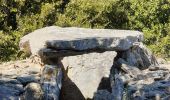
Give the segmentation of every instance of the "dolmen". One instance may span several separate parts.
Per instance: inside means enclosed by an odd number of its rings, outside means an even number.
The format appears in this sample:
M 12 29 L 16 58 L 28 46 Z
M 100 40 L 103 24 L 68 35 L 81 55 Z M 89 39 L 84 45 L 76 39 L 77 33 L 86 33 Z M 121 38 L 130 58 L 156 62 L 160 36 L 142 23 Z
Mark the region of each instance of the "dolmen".
M 21 38 L 20 45 L 20 49 L 30 56 L 35 56 L 40 58 L 43 67 L 41 75 L 41 87 L 44 92 L 44 100 L 92 100 L 90 99 L 98 100 L 123 100 L 121 99 L 126 98 L 137 100 L 134 98 L 151 98 L 148 94 L 149 89 L 144 86 L 146 79 L 152 79 L 145 84 L 152 84 L 156 79 L 163 78 L 159 75 L 167 75 L 167 72 L 164 70 L 159 70 L 157 61 L 155 57 L 152 52 L 148 50 L 142 42 L 143 40 L 143 33 L 138 31 L 125 30 L 105 29 L 92 29 L 86 28 L 66 27 L 64 28 L 56 26 L 51 26 L 40 29 L 28 34 Z M 158 71 L 159 76 L 155 74 L 155 71 Z M 153 93 L 152 96 L 153 98 L 157 95 Z

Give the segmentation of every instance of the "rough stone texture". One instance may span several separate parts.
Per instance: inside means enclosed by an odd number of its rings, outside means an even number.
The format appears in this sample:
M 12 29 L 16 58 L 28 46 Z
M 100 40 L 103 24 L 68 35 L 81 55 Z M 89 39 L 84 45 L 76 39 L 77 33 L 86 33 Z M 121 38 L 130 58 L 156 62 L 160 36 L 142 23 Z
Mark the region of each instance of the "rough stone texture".
M 42 67 L 40 64 L 34 63 L 30 60 L 32 59 L 27 59 L 25 60 L 18 61 L 12 62 L 13 61 L 5 63 L 4 63 L 0 65 L 0 79 L 1 77 L 5 78 L 9 78 L 11 79 L 23 76 L 23 77 L 26 76 L 30 76 L 30 75 L 36 79 L 40 79 L 38 78 Z
M 109 87 L 109 84 L 106 85 L 108 79 L 109 82 L 111 81 L 107 78 L 109 78 L 110 72 L 110 70 L 113 64 L 113 60 L 116 55 L 116 52 L 112 51 L 105 51 L 107 52 L 99 53 L 94 53 L 96 52 L 91 53 L 74 56 L 72 56 L 64 57 L 61 61 L 64 67 L 64 73 L 66 74 L 64 78 L 63 86 L 61 92 L 62 92 L 64 96 L 62 100 L 83 100 L 89 98 L 93 98 L 94 94 L 97 90 L 104 89 L 105 87 L 105 89 Z
M 24 96 L 22 96 L 24 92 L 24 86 L 26 86 L 28 82 L 29 83 L 33 81 L 39 82 L 40 78 L 39 77 L 41 66 L 42 65 L 37 64 L 32 62 L 31 59 L 25 59 L 27 60 L 17 61 L 13 62 L 13 61 L 1 64 L 0 67 L 0 100 L 23 100 L 22 97 Z M 32 99 L 27 99 L 30 100 Z M 30 96 L 29 98 L 31 98 Z
M 157 100 L 163 100 L 163 98 L 167 98 L 170 94 L 170 81 L 166 81 L 162 80 L 163 81 L 156 81 L 149 84 L 148 84 L 144 82 L 138 82 L 133 85 L 131 85 L 128 87 L 129 97 L 132 100 L 137 100 L 134 98 L 140 97 L 138 98 L 142 98 L 146 100 L 154 100 L 156 98 L 161 98 Z M 132 89 L 133 88 L 135 89 Z
M 92 52 L 100 52 L 98 53 L 103 52 L 107 50 L 95 50 L 81 51 L 66 50 L 60 50 L 58 51 L 53 49 L 47 48 L 45 48 L 39 51 L 39 55 L 41 56 L 41 59 L 45 59 L 56 58 L 69 56 L 80 55 Z
M 97 91 L 94 95 L 94 100 L 113 100 L 113 95 L 112 97 L 111 93 L 106 90 L 101 90 Z
M 14 79 L 3 78 L 1 79 L 0 80 L 0 99 L 3 100 L 19 100 L 20 93 L 21 95 L 24 91 L 23 85 L 18 82 L 18 81 Z
M 0 98 L 7 99 L 22 99 L 21 96 L 29 100 L 33 99 L 42 100 L 40 99 L 49 100 L 87 100 L 91 99 L 98 100 L 163 100 L 169 100 L 170 96 L 170 69 L 169 64 L 166 66 L 166 61 L 161 59 L 157 61 L 151 52 L 142 44 L 143 34 L 137 31 L 120 30 L 102 29 L 94 29 L 76 28 L 72 27 L 68 28 L 64 28 L 53 26 L 47 27 L 37 30 L 27 35 L 22 38 L 20 44 L 20 48 L 29 54 L 33 54 L 33 62 L 32 61 L 26 64 L 21 63 L 17 64 L 12 64 L 0 66 Z M 41 74 L 41 84 L 36 77 L 40 78 L 39 77 L 41 66 L 45 67 L 44 68 Z M 164 64 L 166 67 L 158 66 L 158 64 Z M 26 86 L 26 92 L 22 89 Z M 29 84 L 31 82 L 38 82 L 33 84 Z M 33 63 L 38 63 L 38 66 Z M 45 64 L 51 64 L 49 65 L 44 65 Z M 42 93 L 43 90 L 44 96 Z
M 21 82 L 24 86 L 28 84 L 28 83 L 35 82 L 39 82 L 37 81 L 41 79 L 38 77 L 36 77 L 32 75 L 23 75 L 18 77 L 17 76 L 17 80 Z
M 120 77 L 119 73 L 117 69 L 111 69 L 114 70 L 114 75 L 115 76 L 111 75 L 111 81 L 112 85 L 111 83 L 112 91 L 113 98 L 111 99 L 116 100 L 122 100 L 123 95 L 124 85 L 123 81 Z
M 132 48 L 128 50 L 121 54 L 123 55 L 122 58 L 126 60 L 129 65 L 138 67 L 140 69 L 145 69 L 149 67 L 150 66 L 154 66 L 158 65 L 158 63 L 155 57 L 151 52 L 151 51 L 146 48 L 143 44 L 144 43 L 136 42 L 137 43 L 133 44 Z
M 0 84 L 21 84 L 21 82 L 19 82 L 19 81 L 15 79 L 5 78 L 1 78 L 0 80 Z
M 59 100 L 60 90 L 61 90 L 62 82 L 61 83 L 62 79 L 62 74 L 61 69 L 56 67 L 56 66 L 49 65 L 45 65 L 42 73 L 41 82 L 44 93 L 44 99 L 47 100 Z
M 40 84 L 36 83 L 30 83 L 26 86 L 25 91 L 24 100 L 43 100 L 43 92 L 41 88 Z
M 40 51 L 39 50 L 45 47 L 45 43 L 47 47 L 53 48 L 61 50 L 80 50 L 78 51 L 85 50 L 95 49 L 114 50 L 126 50 L 130 48 L 134 42 L 139 42 L 143 40 L 143 35 L 142 33 L 137 31 L 121 30 L 101 29 L 93 29 L 77 28 L 73 27 L 67 28 L 62 28 L 54 26 L 50 26 L 52 27 L 46 27 L 42 29 L 37 30 L 23 37 L 20 42 L 20 48 L 24 50 L 24 51 L 28 53 L 36 54 Z
M 113 96 L 116 100 L 120 100 L 123 98 L 125 98 L 125 100 L 168 100 L 168 99 L 170 95 L 170 72 L 168 63 L 166 66 L 154 66 L 147 68 L 144 70 L 138 68 L 138 66 L 131 66 L 131 64 L 123 59 L 121 58 L 120 58 L 115 61 L 114 62 L 111 73 L 111 78 L 110 78 L 113 85 L 112 86 L 112 92 Z M 114 100 L 113 97 L 112 99 Z M 118 76 L 120 77 L 117 77 Z M 119 80 L 116 80 L 117 79 Z
M 16 85 L 11 86 L 5 85 L 7 86 L 1 85 L 0 86 L 0 99 L 3 100 L 19 100 L 19 96 L 23 91 L 16 89 Z M 12 88 L 11 89 L 11 87 L 12 87 Z M 15 88 L 14 89 L 14 87 L 15 87 Z

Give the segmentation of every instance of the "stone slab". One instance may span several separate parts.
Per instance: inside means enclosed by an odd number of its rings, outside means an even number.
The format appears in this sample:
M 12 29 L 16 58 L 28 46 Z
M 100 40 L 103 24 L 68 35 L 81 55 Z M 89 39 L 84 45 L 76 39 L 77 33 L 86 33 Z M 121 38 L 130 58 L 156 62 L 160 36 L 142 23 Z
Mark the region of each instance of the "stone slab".
M 107 89 L 109 92 L 110 80 L 109 81 L 110 71 L 113 64 L 113 61 L 116 55 L 116 52 L 114 51 L 105 51 L 107 52 L 100 53 L 96 53 L 96 52 L 85 54 L 72 56 L 64 57 L 61 61 L 63 65 L 64 69 L 64 71 L 63 71 L 65 75 L 63 81 L 64 79 L 62 87 L 61 92 L 63 96 L 62 100 L 81 100 L 89 98 L 93 98 L 95 92 L 102 89 Z
M 45 47 L 57 49 L 55 50 L 75 50 L 79 51 L 96 49 L 113 50 L 126 50 L 130 48 L 133 44 L 135 42 L 139 42 L 143 40 L 143 33 L 142 33 L 138 31 L 123 30 L 105 29 L 95 29 L 81 28 L 69 27 L 63 28 L 55 26 L 49 26 L 51 27 L 46 27 L 35 31 L 26 35 L 21 39 L 20 44 L 20 48 L 28 53 L 32 54 L 36 54 L 41 49 Z

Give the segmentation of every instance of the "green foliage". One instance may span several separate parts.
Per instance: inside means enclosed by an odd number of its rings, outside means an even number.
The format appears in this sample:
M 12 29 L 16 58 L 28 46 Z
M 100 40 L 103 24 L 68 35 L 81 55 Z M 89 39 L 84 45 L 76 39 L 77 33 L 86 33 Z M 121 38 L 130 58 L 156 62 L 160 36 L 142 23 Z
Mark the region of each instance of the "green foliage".
M 19 36 L 18 32 L 15 31 L 14 30 L 12 35 L 7 35 L 9 34 L 2 32 L 4 31 L 0 31 L 0 61 L 6 61 L 16 59 L 17 55 L 18 51 L 19 52 L 18 48 L 18 44 L 20 36 Z
M 153 52 L 159 55 L 166 57 L 170 57 L 170 26 L 170 0 L 118 0 L 71 0 L 69 4 L 67 6 L 64 14 L 60 14 L 58 18 L 59 19 L 56 23 L 56 25 L 63 26 L 68 26 L 85 27 L 96 28 L 123 29 L 138 30 L 144 32 L 144 39 L 145 37 L 144 43 L 153 50 Z
M 167 57 L 170 57 L 170 0 L 110 0 L 0 0 L 0 61 L 4 61 L 16 59 L 20 58 L 22 53 L 19 51 L 18 44 L 19 41 L 22 36 L 31 32 L 39 28 L 47 26 L 56 25 L 64 27 L 68 27 L 72 26 L 79 27 L 100 28 L 119 29 L 123 29 L 138 30 L 144 32 L 144 36 L 145 38 L 144 43 L 156 53 L 156 54 Z
M 18 59 L 25 56 L 23 54 L 20 50 L 19 52 L 19 46 L 18 46 L 20 38 L 25 35 L 39 28 L 52 25 L 56 22 L 57 17 L 57 13 L 61 13 L 61 6 L 63 2 L 60 1 L 62 0 L 0 0 L 0 62 L 2 61 L 6 61 Z

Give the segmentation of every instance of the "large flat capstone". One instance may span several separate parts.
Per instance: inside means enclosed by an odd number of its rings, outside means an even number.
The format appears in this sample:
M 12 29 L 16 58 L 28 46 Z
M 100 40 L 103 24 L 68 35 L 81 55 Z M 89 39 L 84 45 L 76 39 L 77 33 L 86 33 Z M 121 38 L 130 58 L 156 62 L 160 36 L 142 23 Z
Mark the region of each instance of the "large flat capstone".
M 23 37 L 20 42 L 20 48 L 24 50 L 28 53 L 32 54 L 36 54 L 40 51 L 39 50 L 45 47 L 50 48 L 52 48 L 56 50 L 75 50 L 79 51 L 92 50 L 98 49 L 107 50 L 119 50 L 117 51 L 125 50 L 129 49 L 133 44 L 135 42 L 139 42 L 143 40 L 143 35 L 141 32 L 137 31 L 123 30 L 103 29 L 93 29 L 79 28 L 71 27 L 63 28 L 55 26 L 50 26 L 52 27 L 47 27 L 40 29 L 37 30 Z

